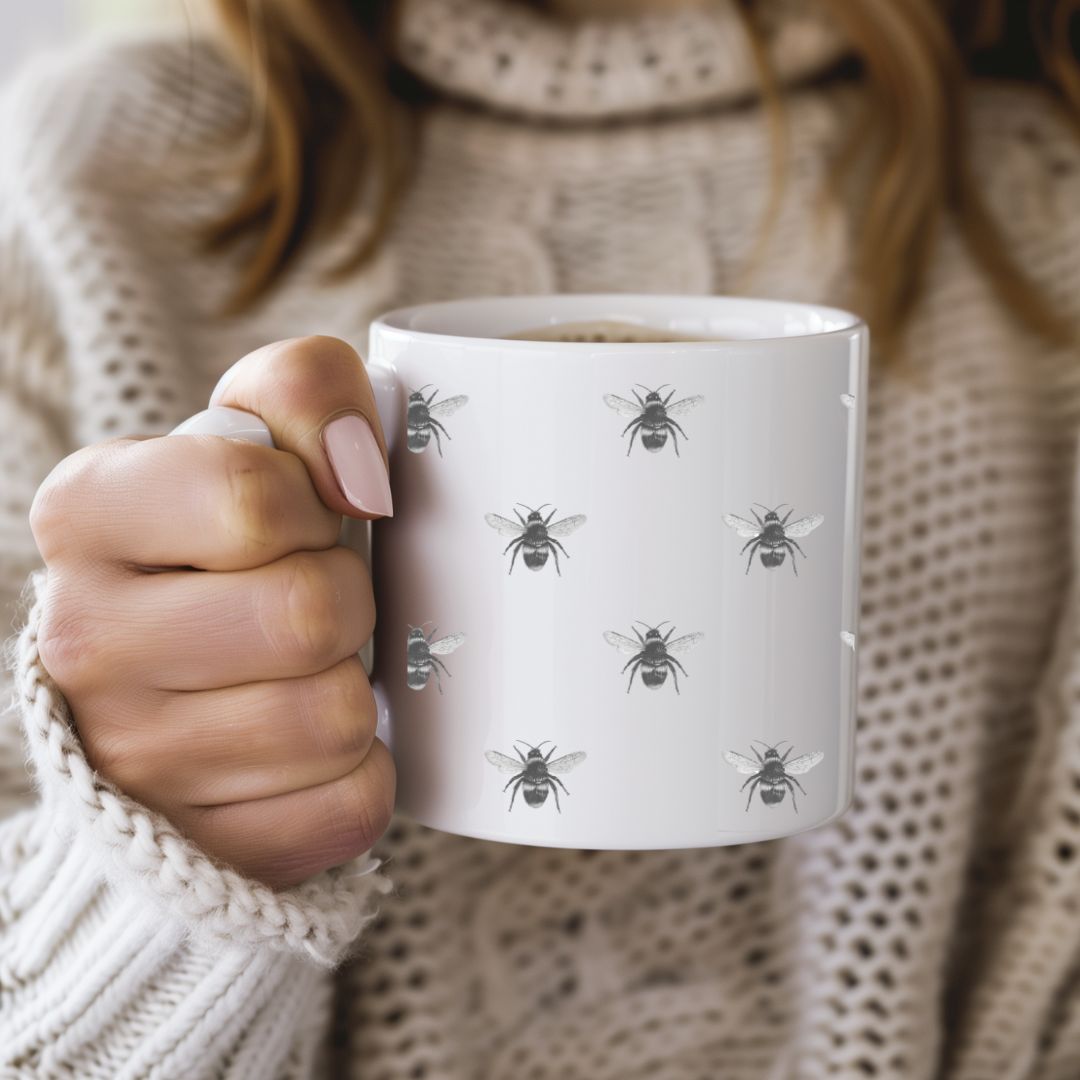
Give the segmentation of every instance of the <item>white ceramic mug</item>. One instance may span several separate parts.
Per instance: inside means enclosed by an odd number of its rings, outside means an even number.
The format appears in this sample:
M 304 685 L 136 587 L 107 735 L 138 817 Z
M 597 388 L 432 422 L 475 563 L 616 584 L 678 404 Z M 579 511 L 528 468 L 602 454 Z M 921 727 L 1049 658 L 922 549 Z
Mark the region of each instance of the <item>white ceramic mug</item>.
M 868 331 L 856 316 L 830 307 L 706 296 L 569 295 L 472 299 L 418 306 L 387 313 L 371 326 L 369 367 L 389 445 L 395 517 L 375 524 L 373 554 L 378 614 L 374 671 L 383 735 L 398 765 L 398 811 L 440 830 L 505 842 L 598 849 L 639 849 L 726 845 L 786 835 L 822 824 L 845 810 L 852 790 L 861 487 L 868 351 Z

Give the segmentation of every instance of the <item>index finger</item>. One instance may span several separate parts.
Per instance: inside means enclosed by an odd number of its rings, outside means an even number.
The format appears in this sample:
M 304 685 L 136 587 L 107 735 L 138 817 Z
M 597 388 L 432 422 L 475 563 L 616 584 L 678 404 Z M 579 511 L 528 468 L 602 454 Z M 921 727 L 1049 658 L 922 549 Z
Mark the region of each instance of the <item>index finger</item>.
M 339 513 L 366 519 L 393 514 L 385 442 L 370 383 L 358 353 L 344 341 L 331 337 L 315 336 L 275 342 L 246 355 L 224 374 L 211 396 L 210 406 L 227 405 L 258 414 L 270 428 L 276 446 L 301 458 L 324 505 Z

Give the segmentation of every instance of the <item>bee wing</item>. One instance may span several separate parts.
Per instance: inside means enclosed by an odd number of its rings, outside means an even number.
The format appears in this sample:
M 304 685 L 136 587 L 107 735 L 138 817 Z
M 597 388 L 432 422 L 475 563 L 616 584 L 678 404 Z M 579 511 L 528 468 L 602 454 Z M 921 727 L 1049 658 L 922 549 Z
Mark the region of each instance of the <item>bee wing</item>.
M 546 764 L 548 773 L 563 774 L 568 773 L 586 758 L 586 752 L 575 752 L 558 758 Z
M 547 526 L 547 533 L 549 537 L 559 538 L 568 536 L 585 523 L 586 519 L 585 515 L 574 515 Z
M 502 535 L 508 537 L 519 537 L 524 531 L 524 527 L 520 522 L 512 521 L 495 513 L 487 513 L 485 517 L 486 522 L 493 528 Z
M 751 522 L 746 519 L 733 514 L 725 514 L 723 518 L 726 525 L 737 533 L 741 538 L 750 538 L 758 536 L 761 532 L 761 526 L 754 522 Z
M 784 764 L 784 770 L 789 774 L 803 774 L 809 771 L 823 760 L 825 754 L 821 751 L 815 751 L 796 758 Z
M 762 767 L 760 763 L 736 752 L 728 750 L 723 752 L 723 758 L 741 774 L 746 775 L 751 775 L 760 771 Z
M 457 395 L 436 403 L 428 407 L 429 415 L 436 416 L 450 416 L 468 402 L 468 397 L 465 395 Z
M 452 652 L 465 642 L 465 635 L 462 633 L 456 633 L 436 640 L 428 644 L 429 652 L 436 654 L 445 655 Z
M 614 394 L 604 394 L 603 399 L 606 404 L 620 415 L 626 417 L 636 417 L 642 415 L 642 407 L 635 402 L 631 402 Z
M 604 639 L 611 645 L 616 648 L 622 653 L 630 655 L 638 653 L 642 648 L 641 643 L 630 638 L 613 631 L 608 631 L 603 634 Z
M 703 403 L 705 399 L 703 395 L 695 395 L 685 398 L 665 407 L 665 411 L 668 416 L 677 416 L 685 414 Z
M 785 536 L 798 538 L 806 536 L 824 522 L 824 515 L 818 514 L 814 514 L 797 520 L 784 527 Z
M 496 751 L 486 751 L 485 756 L 488 761 L 502 772 L 510 772 L 514 773 L 522 771 L 525 767 L 520 759 L 515 759 Z
M 666 650 L 669 654 L 674 653 L 681 653 L 689 650 L 701 641 L 705 636 L 703 632 L 695 632 L 690 634 L 677 638 L 666 645 Z

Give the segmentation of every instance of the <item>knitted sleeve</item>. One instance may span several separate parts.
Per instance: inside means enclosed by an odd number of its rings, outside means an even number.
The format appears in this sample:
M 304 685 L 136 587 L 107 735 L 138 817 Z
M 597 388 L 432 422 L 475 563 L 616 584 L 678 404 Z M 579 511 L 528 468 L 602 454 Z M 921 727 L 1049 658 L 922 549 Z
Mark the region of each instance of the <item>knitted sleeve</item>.
M 79 366 L 64 300 L 73 271 L 59 254 L 54 236 L 27 200 L 26 185 L 11 168 L 12 145 L 22 154 L 38 153 L 24 127 L 0 101 L 0 603 L 3 607 L 0 638 L 8 638 L 0 717 L 0 1077 L 66 1077 L 93 1080 L 146 1077 L 272 1080 L 313 1076 L 329 1024 L 331 984 L 327 970 L 341 960 L 372 915 L 374 899 L 390 887 L 367 855 L 288 890 L 274 891 L 213 861 L 168 823 L 95 774 L 87 762 L 64 698 L 41 663 L 36 638 L 47 572 L 40 568 L 26 518 L 35 489 L 57 460 L 73 449 Z
M 371 899 L 388 887 L 374 860 L 365 856 L 280 893 L 214 863 L 159 816 L 139 805 L 93 772 L 83 755 L 64 701 L 40 661 L 36 642 L 44 571 L 31 581 L 31 610 L 16 647 L 16 689 L 40 796 L 39 803 L 0 824 L 0 1067 L 30 1070 L 17 1076 L 73 1075 L 81 1078 L 225 1076 L 257 1079 L 309 1076 L 327 1023 L 329 984 L 322 969 L 339 961 L 371 915 Z

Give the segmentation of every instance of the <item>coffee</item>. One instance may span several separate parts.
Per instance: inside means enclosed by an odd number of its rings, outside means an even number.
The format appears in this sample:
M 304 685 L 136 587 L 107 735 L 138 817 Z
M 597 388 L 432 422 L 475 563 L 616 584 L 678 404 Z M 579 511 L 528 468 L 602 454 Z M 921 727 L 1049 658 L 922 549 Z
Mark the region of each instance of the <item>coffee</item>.
M 621 321 L 590 320 L 586 321 L 562 323 L 520 331 L 509 336 L 516 340 L 581 342 L 615 343 L 654 342 L 677 342 L 708 340 L 678 333 L 669 330 Z

